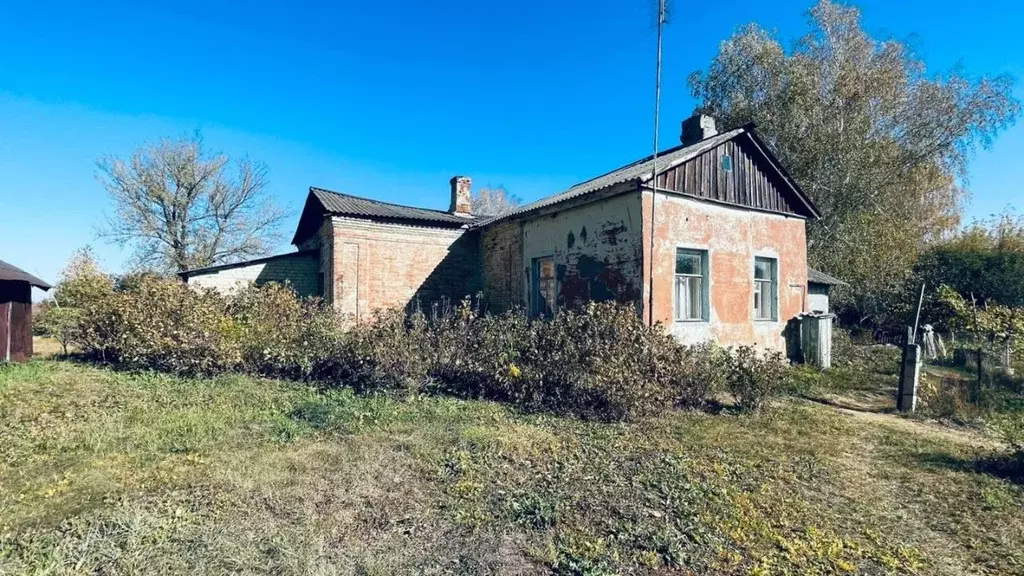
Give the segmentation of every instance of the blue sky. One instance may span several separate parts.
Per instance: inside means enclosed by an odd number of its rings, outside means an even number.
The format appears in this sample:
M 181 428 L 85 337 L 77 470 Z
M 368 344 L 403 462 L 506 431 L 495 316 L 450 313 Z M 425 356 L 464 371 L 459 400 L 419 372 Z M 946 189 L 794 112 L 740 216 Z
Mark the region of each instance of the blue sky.
M 202 129 L 209 147 L 269 163 L 272 194 L 297 213 L 286 225 L 288 235 L 310 184 L 410 205 L 447 208 L 449 177 L 457 173 L 472 176 L 475 186 L 503 185 L 526 201 L 543 196 L 648 153 L 651 139 L 654 0 L 526 1 L 511 3 L 463 2 L 269 2 L 182 1 L 163 4 L 102 1 L 92 2 L 6 3 L 0 10 L 0 257 L 52 281 L 74 249 L 91 243 L 108 269 L 118 270 L 127 254 L 93 237 L 109 201 L 94 177 L 94 161 L 103 154 L 126 155 L 140 142 Z M 900 2 L 860 1 L 866 28 L 876 36 L 909 40 L 934 73 L 959 65 L 970 75 L 1009 73 L 1024 79 L 1024 52 L 1018 39 L 1024 12 L 1015 2 Z M 666 31 L 661 138 L 667 144 L 677 141 L 679 124 L 695 107 L 685 82 L 690 71 L 706 67 L 721 42 L 743 23 L 755 21 L 790 40 L 806 31 L 805 16 L 811 0 L 776 2 L 736 0 L 727 4 L 678 2 Z M 979 152 L 971 165 L 969 217 L 982 217 L 1022 201 L 1024 123 L 1003 133 L 991 150 Z

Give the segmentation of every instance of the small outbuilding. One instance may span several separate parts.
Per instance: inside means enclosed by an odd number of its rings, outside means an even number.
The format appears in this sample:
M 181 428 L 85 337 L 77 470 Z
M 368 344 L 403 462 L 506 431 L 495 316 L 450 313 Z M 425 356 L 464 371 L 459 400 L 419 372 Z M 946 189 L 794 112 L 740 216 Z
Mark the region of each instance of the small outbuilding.
M 30 360 L 33 353 L 32 330 L 32 303 L 31 290 L 33 286 L 47 291 L 52 287 L 42 280 L 0 259 L 0 361 L 24 362 Z
M 847 286 L 848 284 L 827 274 L 808 267 L 808 311 L 812 313 L 821 314 L 826 314 L 830 313 L 829 298 L 830 289 L 834 286 Z

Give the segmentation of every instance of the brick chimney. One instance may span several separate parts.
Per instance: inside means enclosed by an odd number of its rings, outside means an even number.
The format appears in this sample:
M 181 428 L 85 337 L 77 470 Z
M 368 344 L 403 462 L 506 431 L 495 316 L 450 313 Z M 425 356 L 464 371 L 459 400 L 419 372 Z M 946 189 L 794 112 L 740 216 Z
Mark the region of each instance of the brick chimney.
M 697 113 L 682 122 L 680 141 L 683 145 L 688 146 L 710 137 L 717 135 L 716 123 L 714 118 L 707 115 Z
M 464 176 L 455 176 L 450 179 L 451 191 L 451 203 L 449 212 L 455 215 L 462 216 L 471 216 L 471 178 Z

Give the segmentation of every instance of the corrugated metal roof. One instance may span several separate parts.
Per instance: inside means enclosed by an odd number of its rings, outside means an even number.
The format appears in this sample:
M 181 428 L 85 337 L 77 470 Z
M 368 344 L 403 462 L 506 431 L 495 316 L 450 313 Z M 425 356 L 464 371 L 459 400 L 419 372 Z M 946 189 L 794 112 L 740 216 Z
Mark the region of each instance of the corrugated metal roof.
M 654 161 L 653 154 L 642 159 L 597 177 L 575 185 L 565 191 L 519 207 L 508 213 L 495 217 L 478 221 L 474 226 L 482 226 L 530 212 L 607 188 L 614 185 L 633 180 L 648 181 L 653 177 Z M 659 173 L 663 170 L 692 158 L 729 140 L 745 131 L 745 126 L 703 140 L 689 146 L 678 146 L 659 153 L 657 160 Z
M 280 259 L 295 257 L 309 257 L 318 253 L 318 250 L 300 250 L 293 252 L 280 254 L 223 264 L 214 265 L 182 271 L 177 273 L 179 277 L 186 279 L 197 275 L 216 272 L 229 269 L 264 263 Z
M 848 286 L 848 284 L 829 275 L 809 267 L 808 268 L 808 282 L 829 285 L 839 285 Z
M 457 216 L 447 212 L 388 203 L 361 197 L 349 195 L 311 186 L 310 191 L 320 202 L 328 213 L 333 215 L 415 221 L 437 224 L 466 226 L 474 223 L 478 218 Z
M 27 282 L 31 285 L 44 290 L 49 290 L 52 286 L 44 281 L 30 274 L 19 268 L 1 260 L 0 261 L 0 280 L 15 281 L 22 281 Z

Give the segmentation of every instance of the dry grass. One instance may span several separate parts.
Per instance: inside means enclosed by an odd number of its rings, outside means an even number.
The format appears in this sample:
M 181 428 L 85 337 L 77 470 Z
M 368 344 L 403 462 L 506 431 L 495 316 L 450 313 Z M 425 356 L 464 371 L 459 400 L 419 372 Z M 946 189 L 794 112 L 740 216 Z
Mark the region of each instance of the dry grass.
M 57 356 L 63 353 L 63 349 L 60 343 L 53 338 L 40 336 L 33 336 L 33 356 L 37 359 L 45 359 Z
M 867 422 L 819 404 L 787 400 L 765 415 L 682 413 L 630 424 L 610 424 L 517 413 L 493 403 L 436 398 L 362 398 L 343 390 L 324 393 L 299 385 L 237 377 L 197 380 L 126 374 L 50 361 L 0 368 L 0 573 L 241 574 L 588 574 L 685 572 L 720 574 L 827 574 L 831 573 L 1024 574 L 1024 488 L 1015 481 L 978 472 L 974 465 L 987 449 L 955 433 L 934 434 L 882 418 Z

